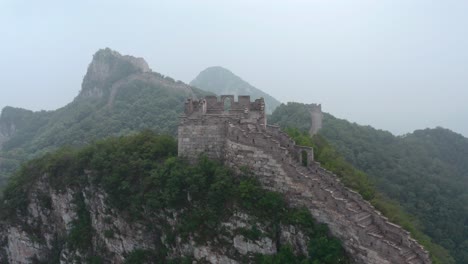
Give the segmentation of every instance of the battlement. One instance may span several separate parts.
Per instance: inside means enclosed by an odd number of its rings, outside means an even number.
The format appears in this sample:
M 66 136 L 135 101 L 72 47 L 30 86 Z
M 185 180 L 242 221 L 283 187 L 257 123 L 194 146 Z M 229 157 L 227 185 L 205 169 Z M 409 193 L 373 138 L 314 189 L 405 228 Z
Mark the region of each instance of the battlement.
M 321 112 L 322 111 L 321 106 L 321 104 L 316 104 L 312 103 L 314 104 L 309 104 L 307 105 L 310 110 L 313 111 L 317 111 Z
M 251 126 L 260 131 L 266 129 L 266 122 L 265 105 L 263 97 L 252 102 L 249 96 L 239 96 L 236 102 L 234 95 L 223 95 L 219 97 L 213 96 L 207 96 L 203 99 L 199 100 L 187 99 L 185 103 L 185 109 L 184 114 L 180 117 L 181 122 L 178 130 L 179 142 L 179 154 L 187 157 L 191 160 L 195 160 L 200 154 L 205 153 L 208 157 L 223 160 L 224 147 L 226 138 L 227 124 L 231 123 Z
M 239 96 L 238 102 L 234 102 L 234 96 L 223 96 L 219 98 L 211 96 L 201 100 L 187 100 L 185 113 L 181 117 L 178 133 L 179 155 L 194 161 L 203 153 L 210 158 L 220 160 L 236 171 L 244 167 L 250 168 L 265 188 L 283 193 L 290 205 L 308 208 L 311 213 L 318 221 L 328 224 L 333 235 L 340 238 L 346 251 L 352 256 L 356 263 L 392 264 L 396 263 L 425 264 L 431 263 L 428 252 L 411 237 L 407 231 L 389 221 L 357 193 L 345 187 L 336 175 L 320 167 L 319 163 L 315 162 L 312 148 L 298 145 L 285 133 L 279 127 L 266 124 L 263 99 L 258 99 L 251 103 L 249 96 Z M 313 105 L 310 109 L 320 110 L 316 114 L 321 116 L 321 105 Z M 228 97 L 230 102 L 226 103 Z

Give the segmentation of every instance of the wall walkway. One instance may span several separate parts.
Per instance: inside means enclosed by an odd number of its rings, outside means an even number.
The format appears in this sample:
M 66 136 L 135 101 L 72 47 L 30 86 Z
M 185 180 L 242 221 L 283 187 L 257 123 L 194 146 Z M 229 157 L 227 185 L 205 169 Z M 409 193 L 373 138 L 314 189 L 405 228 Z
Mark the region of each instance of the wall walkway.
M 284 193 L 288 202 L 294 206 L 306 207 L 318 221 L 328 225 L 333 235 L 341 239 L 346 250 L 358 263 L 393 264 L 398 263 L 421 264 L 431 263 L 428 252 L 411 237 L 409 233 L 399 226 L 392 223 L 357 193 L 345 187 L 336 175 L 320 167 L 320 164 L 313 161 L 313 152 L 311 148 L 299 146 L 277 127 L 269 126 L 263 131 L 256 126 L 229 124 L 227 130 L 224 161 L 229 166 L 239 170 L 244 166 L 248 167 L 258 176 L 260 181 L 266 188 Z M 300 160 L 302 151 L 306 151 L 308 155 L 308 166 L 303 166 Z

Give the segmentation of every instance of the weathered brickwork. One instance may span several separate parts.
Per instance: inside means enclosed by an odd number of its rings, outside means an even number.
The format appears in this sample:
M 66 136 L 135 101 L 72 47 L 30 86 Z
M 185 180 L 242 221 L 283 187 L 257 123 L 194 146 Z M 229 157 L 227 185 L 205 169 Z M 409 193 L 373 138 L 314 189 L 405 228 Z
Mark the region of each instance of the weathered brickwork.
M 227 165 L 237 170 L 245 166 L 252 170 L 265 188 L 284 193 L 290 205 L 306 207 L 318 221 L 328 224 L 333 235 L 341 239 L 345 248 L 357 263 L 391 264 L 398 263 L 431 263 L 427 252 L 402 228 L 391 223 L 357 193 L 343 186 L 336 175 L 320 167 L 320 164 L 313 160 L 313 149 L 298 145 L 277 127 L 266 125 L 263 99 L 250 103 L 249 97 L 241 97 L 237 103 L 230 96 L 223 96 L 220 101 L 212 97 L 199 101 L 187 100 L 185 114 L 181 118 L 179 129 L 179 154 L 195 161 L 201 153 L 223 161 Z M 231 98 L 231 110 L 225 110 L 224 98 Z
M 195 124 L 190 126 L 181 126 L 178 131 L 179 137 L 179 142 L 181 142 L 178 146 L 179 153 L 185 153 L 186 156 L 191 157 L 198 157 L 201 153 L 205 153 L 209 158 L 216 159 L 221 159 L 223 156 L 225 140 L 223 130 L 223 126 L 215 125 L 205 125 L 201 124 L 197 125 Z

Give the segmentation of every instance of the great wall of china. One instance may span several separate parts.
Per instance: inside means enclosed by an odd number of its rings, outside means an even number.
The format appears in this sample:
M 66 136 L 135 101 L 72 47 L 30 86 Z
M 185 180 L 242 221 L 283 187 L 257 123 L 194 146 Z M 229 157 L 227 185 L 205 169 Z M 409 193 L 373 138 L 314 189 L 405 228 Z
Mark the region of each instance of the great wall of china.
M 210 96 L 200 100 L 187 99 L 178 132 L 179 155 L 195 161 L 202 153 L 210 158 L 217 159 L 236 170 L 246 167 L 250 168 L 265 188 L 283 193 L 290 205 L 308 208 L 312 215 L 319 221 L 328 225 L 332 234 L 341 240 L 345 249 L 357 263 L 396 264 L 400 263 L 417 264 L 431 263 L 428 252 L 410 236 L 409 232 L 392 223 L 357 193 L 345 187 L 336 175 L 320 167 L 320 164 L 314 161 L 312 148 L 295 145 L 294 141 L 278 127 L 267 125 L 263 98 L 251 102 L 249 96 L 239 96 L 237 102 L 232 94 L 220 97 Z

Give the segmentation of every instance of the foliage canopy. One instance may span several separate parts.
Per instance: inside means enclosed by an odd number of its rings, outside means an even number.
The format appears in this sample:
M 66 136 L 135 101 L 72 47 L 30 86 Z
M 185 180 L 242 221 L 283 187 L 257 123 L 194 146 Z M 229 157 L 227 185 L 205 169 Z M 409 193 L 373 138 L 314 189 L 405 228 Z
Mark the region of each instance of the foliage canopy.
M 167 226 L 163 217 L 178 212 L 178 220 L 174 230 L 170 228 L 160 231 L 166 233 L 168 243 L 174 243 L 174 237 L 179 236 L 183 239 L 194 238 L 197 243 L 212 241 L 214 237 L 225 232 L 222 224 L 237 212 L 245 212 L 266 227 L 263 231 L 253 225 L 252 229 L 238 230 L 252 241 L 268 234 L 279 241 L 279 227 L 291 225 L 296 226 L 307 235 L 309 242 L 309 257 L 296 255 L 288 245 L 280 245 L 278 254 L 270 256 L 256 255 L 255 259 L 257 263 L 282 263 L 286 260 L 290 263 L 348 263 L 348 259 L 339 241 L 329 235 L 328 229 L 325 225 L 316 223 L 307 210 L 290 208 L 280 194 L 262 189 L 260 185 L 247 170 L 239 176 L 220 164 L 202 156 L 197 164 L 191 166 L 183 159 L 177 157 L 177 143 L 171 136 L 159 136 L 150 131 L 131 136 L 107 139 L 78 150 L 69 148 L 59 150 L 27 163 L 11 180 L 5 191 L 1 207 L 0 215 L 4 220 L 17 222 L 27 225 L 22 218 L 28 203 L 28 194 L 37 180 L 44 180 L 58 191 L 73 189 L 79 192 L 91 184 L 102 188 L 108 196 L 107 204 L 128 217 L 129 221 L 137 221 L 147 223 L 148 227 Z M 78 215 L 67 241 L 76 248 L 85 252 L 92 243 L 92 232 L 105 232 L 105 236 L 112 236 L 111 232 L 104 230 L 93 230 L 90 224 L 89 213 L 82 196 L 78 195 L 75 199 Z M 128 263 L 136 263 L 140 260 L 156 256 L 165 262 L 167 251 L 163 246 L 158 249 L 146 251 L 138 250 L 129 255 Z M 152 223 L 150 219 L 158 219 L 159 224 Z

